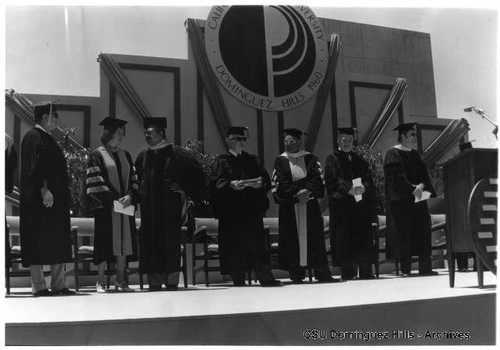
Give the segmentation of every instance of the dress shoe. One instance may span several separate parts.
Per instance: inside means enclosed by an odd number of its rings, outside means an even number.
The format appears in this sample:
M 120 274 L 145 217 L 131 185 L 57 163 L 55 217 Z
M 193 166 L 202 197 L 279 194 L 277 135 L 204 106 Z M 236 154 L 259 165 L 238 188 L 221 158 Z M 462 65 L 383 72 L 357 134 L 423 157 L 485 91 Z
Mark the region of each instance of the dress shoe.
M 403 278 L 411 277 L 411 273 L 402 273 L 401 276 Z
M 277 280 L 266 280 L 264 281 L 260 281 L 261 288 L 262 287 L 278 287 L 283 286 L 283 283 L 281 281 Z
M 242 287 L 247 286 L 245 282 L 246 281 L 233 281 L 233 286 L 238 287 Z
M 44 289 L 34 293 L 32 294 L 36 297 L 40 297 L 53 296 L 54 294 L 54 293 L 47 289 Z
M 96 285 L 96 289 L 97 293 L 106 293 L 106 288 L 104 283 L 97 282 Z
M 342 281 L 340 279 L 336 279 L 332 277 L 332 278 L 321 279 L 317 280 L 317 283 L 333 283 Z
M 64 296 L 76 295 L 76 292 L 68 289 L 69 288 L 64 288 L 60 290 L 55 292 L 52 292 L 54 296 L 55 295 L 66 295 Z
M 149 290 L 151 292 L 155 292 L 160 291 L 162 290 L 162 286 L 160 285 L 149 285 L 148 291 Z
M 120 283 L 119 283 L 115 281 L 114 283 L 115 289 L 116 291 L 125 292 L 135 292 L 135 290 L 129 287 L 127 283 L 125 281 Z
M 176 291 L 178 290 L 178 286 L 176 285 L 167 285 L 166 288 L 167 291 Z
M 460 268 L 459 267 L 458 272 L 465 273 L 463 272 L 468 272 L 468 268 Z
M 432 271 L 423 272 L 419 272 L 419 276 L 435 276 L 440 274 L 436 271 L 434 271 L 430 270 Z
M 302 284 L 305 282 L 301 279 L 292 279 L 292 284 Z

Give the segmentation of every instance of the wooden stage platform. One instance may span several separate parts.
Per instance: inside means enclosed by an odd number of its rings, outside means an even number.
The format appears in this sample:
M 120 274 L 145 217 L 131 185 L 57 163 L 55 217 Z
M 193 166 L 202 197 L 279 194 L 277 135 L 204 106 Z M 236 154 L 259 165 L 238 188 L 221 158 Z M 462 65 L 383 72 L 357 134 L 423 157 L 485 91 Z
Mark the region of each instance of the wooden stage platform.
M 473 272 L 456 274 L 456 288 L 449 288 L 447 271 L 439 269 L 439 276 L 402 278 L 384 274 L 379 279 L 364 281 L 351 281 L 328 284 L 306 283 L 302 285 L 292 285 L 284 279 L 285 286 L 277 288 L 263 288 L 255 284 L 249 287 L 233 287 L 229 284 L 219 284 L 208 287 L 197 286 L 175 291 L 96 294 L 94 289 L 83 289 L 78 296 L 64 297 L 33 298 L 27 289 L 14 288 L 12 295 L 2 300 L 6 345 L 329 345 L 492 345 L 496 340 L 496 277 L 490 273 L 485 273 L 485 289 L 477 288 L 477 275 Z

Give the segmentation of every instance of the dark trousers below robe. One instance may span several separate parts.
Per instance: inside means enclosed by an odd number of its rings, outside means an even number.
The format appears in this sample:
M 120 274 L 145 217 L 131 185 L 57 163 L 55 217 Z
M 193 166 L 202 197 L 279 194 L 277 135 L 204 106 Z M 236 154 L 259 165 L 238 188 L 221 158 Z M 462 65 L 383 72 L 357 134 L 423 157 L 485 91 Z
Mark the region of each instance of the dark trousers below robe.
M 409 198 L 391 203 L 390 208 L 391 212 L 390 219 L 394 221 L 394 225 L 397 230 L 392 230 L 393 236 L 390 241 L 394 246 L 396 252 L 395 256 L 398 257 L 401 263 L 401 269 L 402 273 L 406 274 L 411 272 L 411 258 L 416 254 L 419 258 L 419 273 L 427 273 L 431 271 L 431 256 L 432 252 L 431 247 L 431 219 L 428 210 L 426 201 L 415 203 L 413 198 Z

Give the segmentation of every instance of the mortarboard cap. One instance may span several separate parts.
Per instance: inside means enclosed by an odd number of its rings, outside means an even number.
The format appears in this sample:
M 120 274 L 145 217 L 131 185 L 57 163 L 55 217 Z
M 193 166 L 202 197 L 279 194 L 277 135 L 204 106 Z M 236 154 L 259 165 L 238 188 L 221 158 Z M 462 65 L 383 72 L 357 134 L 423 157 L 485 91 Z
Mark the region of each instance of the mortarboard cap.
M 228 127 L 226 131 L 227 131 L 227 136 L 231 135 L 232 134 L 240 135 L 246 137 L 248 137 L 248 127 L 236 126 L 230 126 L 232 127 Z
M 144 129 L 147 129 L 151 127 L 155 127 L 161 130 L 163 130 L 167 128 L 167 121 L 166 117 L 146 117 L 143 119 L 143 123 Z
M 114 117 L 110 117 L 108 116 L 106 117 L 98 124 L 104 126 L 104 129 L 115 128 L 124 127 L 128 122 L 129 121 L 122 120 Z
M 56 109 L 55 106 L 52 101 L 41 101 L 43 102 L 39 102 L 32 105 L 35 118 L 40 118 L 45 114 L 54 113 Z
M 359 132 L 356 128 L 352 127 L 342 127 L 337 129 L 338 134 L 343 134 L 357 136 L 355 135 Z
M 398 134 L 403 134 L 413 129 L 418 124 L 415 122 L 411 122 L 413 123 L 404 123 L 399 125 L 393 129 L 393 131 L 397 131 L 400 133 Z
M 299 129 L 295 128 L 285 128 L 287 129 L 283 129 L 283 131 L 285 135 L 289 135 L 296 138 L 300 138 L 302 136 L 307 134 L 303 131 Z

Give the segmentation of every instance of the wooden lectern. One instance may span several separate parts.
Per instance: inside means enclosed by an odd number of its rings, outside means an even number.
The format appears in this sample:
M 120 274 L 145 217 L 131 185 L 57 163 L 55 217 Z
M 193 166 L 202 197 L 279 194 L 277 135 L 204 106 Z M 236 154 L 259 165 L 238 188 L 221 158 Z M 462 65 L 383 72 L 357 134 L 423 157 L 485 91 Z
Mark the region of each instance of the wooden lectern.
M 447 226 L 446 234 L 448 254 L 448 263 L 450 287 L 454 287 L 455 259 L 455 253 L 470 253 L 475 251 L 471 233 L 468 228 L 468 204 L 471 193 L 476 183 L 486 176 L 497 174 L 498 170 L 498 149 L 487 149 L 473 148 L 466 150 L 456 157 L 443 164 L 443 173 L 444 191 L 446 204 Z M 482 263 L 476 260 L 477 265 Z

